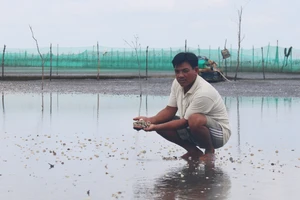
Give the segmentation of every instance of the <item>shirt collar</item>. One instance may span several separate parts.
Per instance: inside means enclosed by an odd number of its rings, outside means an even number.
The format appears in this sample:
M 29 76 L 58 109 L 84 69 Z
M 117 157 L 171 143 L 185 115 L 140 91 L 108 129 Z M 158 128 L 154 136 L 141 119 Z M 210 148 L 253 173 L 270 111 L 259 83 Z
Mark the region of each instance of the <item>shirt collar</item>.
M 195 93 L 193 92 L 196 90 L 198 83 L 199 79 L 199 75 L 198 74 L 192 86 L 186 93 L 187 94 Z

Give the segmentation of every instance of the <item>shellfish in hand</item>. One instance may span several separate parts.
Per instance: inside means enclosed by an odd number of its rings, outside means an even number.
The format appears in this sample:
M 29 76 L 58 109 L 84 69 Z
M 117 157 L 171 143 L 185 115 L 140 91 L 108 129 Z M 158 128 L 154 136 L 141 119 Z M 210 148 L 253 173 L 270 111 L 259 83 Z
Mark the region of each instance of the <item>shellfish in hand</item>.
M 146 128 L 150 126 L 151 122 L 147 121 L 145 121 L 142 119 L 139 120 L 134 122 L 133 123 L 133 128 L 136 130 L 140 130 Z

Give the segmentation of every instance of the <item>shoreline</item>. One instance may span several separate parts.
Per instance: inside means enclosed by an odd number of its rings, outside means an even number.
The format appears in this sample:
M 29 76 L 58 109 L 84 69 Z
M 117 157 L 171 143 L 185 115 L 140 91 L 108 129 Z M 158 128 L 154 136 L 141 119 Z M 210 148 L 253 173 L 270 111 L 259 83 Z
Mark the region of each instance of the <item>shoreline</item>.
M 117 95 L 140 95 L 140 88 L 142 88 L 142 94 L 146 95 L 163 96 L 169 96 L 171 85 L 174 79 L 170 76 L 166 76 L 164 77 L 152 77 L 147 79 L 143 78 L 121 78 L 117 77 L 113 78 L 90 79 L 53 79 L 50 81 L 49 79 L 41 80 L 10 80 L 0 81 L 0 93 L 49 93 L 53 92 L 62 93 L 97 93 Z M 211 83 L 219 92 L 223 96 L 232 96 L 236 97 L 240 96 L 257 97 L 300 97 L 300 81 L 292 77 L 289 79 L 241 79 L 221 82 Z M 42 88 L 42 82 L 43 84 L 43 91 Z

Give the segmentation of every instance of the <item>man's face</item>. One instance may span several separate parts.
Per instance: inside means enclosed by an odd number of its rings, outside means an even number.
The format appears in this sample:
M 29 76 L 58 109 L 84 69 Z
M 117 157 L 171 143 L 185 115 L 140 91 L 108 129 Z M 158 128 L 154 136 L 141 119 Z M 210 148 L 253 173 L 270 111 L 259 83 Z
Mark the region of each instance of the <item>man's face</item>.
M 175 70 L 175 72 L 176 78 L 179 84 L 186 89 L 190 89 L 188 88 L 192 86 L 191 85 L 195 80 L 198 74 L 199 70 L 198 66 L 193 69 L 189 63 L 185 62 L 181 64 L 176 66 L 174 70 Z

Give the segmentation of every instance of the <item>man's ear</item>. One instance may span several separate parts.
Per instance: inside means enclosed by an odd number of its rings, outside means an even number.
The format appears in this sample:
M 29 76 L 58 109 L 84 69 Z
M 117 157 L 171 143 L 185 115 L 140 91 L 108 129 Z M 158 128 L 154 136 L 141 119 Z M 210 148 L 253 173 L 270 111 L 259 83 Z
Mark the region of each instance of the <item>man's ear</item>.
M 199 67 L 197 66 L 194 68 L 195 72 L 199 73 Z

